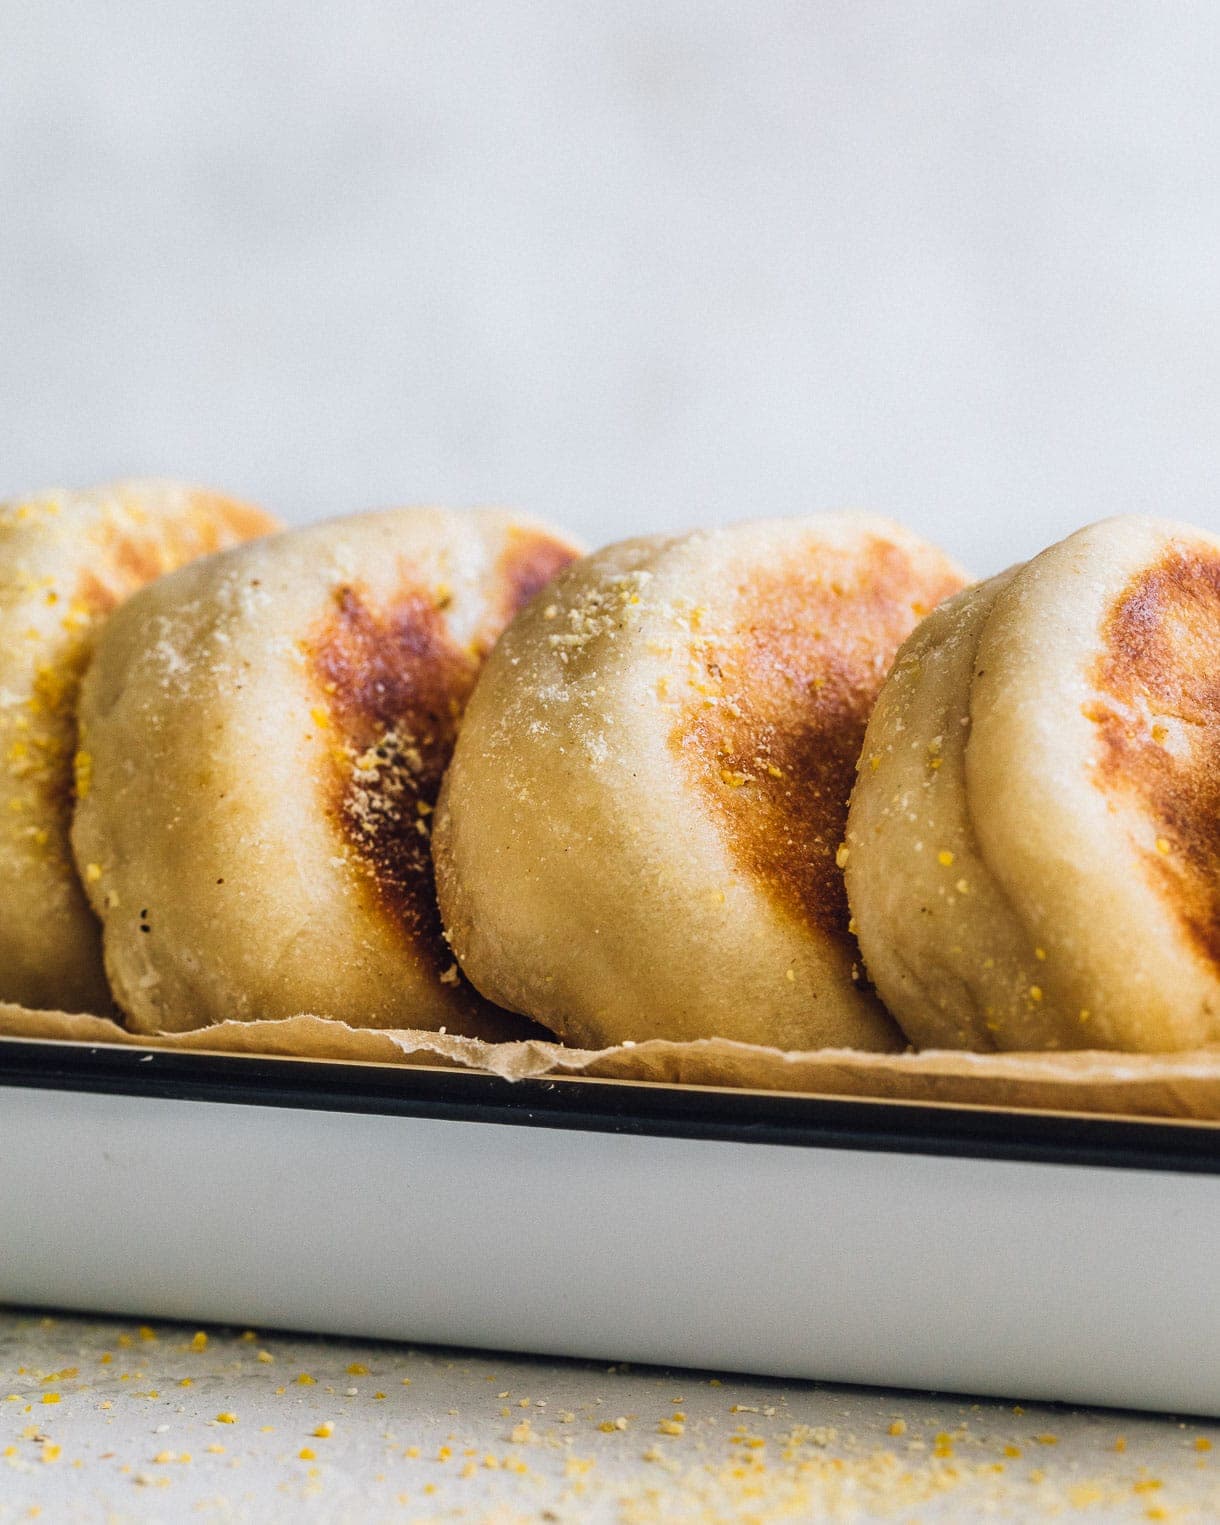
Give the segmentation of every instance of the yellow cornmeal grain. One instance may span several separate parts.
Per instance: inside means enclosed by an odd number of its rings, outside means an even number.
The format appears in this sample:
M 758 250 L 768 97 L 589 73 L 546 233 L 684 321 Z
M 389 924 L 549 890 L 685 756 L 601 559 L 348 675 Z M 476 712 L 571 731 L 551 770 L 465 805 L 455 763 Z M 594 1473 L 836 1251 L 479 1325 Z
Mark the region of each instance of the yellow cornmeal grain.
M 92 757 L 90 753 L 84 750 L 78 750 L 74 757 L 74 784 L 76 799 L 81 800 L 87 797 L 90 791 L 92 782 Z

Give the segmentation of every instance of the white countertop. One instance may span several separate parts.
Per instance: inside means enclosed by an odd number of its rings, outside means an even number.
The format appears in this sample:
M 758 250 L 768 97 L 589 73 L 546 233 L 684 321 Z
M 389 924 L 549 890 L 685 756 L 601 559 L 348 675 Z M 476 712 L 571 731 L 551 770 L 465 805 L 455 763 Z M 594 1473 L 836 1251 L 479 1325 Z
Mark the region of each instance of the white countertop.
M 10 1310 L 0 1313 L 0 1523 L 39 1517 L 50 1521 L 299 1520 L 350 1521 L 625 1522 L 852 1520 L 932 1521 L 1089 1516 L 1107 1521 L 1220 1518 L 1220 1423 L 794 1382 L 224 1329 L 130 1323 Z

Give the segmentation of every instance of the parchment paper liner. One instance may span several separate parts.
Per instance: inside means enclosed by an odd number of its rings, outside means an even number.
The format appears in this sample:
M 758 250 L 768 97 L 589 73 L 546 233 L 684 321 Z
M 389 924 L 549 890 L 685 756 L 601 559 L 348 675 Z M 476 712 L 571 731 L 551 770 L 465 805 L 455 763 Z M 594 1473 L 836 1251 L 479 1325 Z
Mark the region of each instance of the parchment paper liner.
M 512 1081 L 548 1075 L 579 1075 L 630 1080 L 795 1091 L 831 1095 L 1114 1114 L 1220 1122 L 1220 1047 L 1164 1056 L 1120 1055 L 1105 1052 L 988 1054 L 935 1051 L 894 1055 L 842 1050 L 791 1053 L 719 1039 L 682 1043 L 657 1040 L 599 1050 L 580 1050 L 537 1040 L 495 1043 L 426 1031 L 360 1029 L 309 1014 L 278 1021 L 230 1022 L 186 1033 L 151 1038 L 128 1033 L 107 1018 L 30 1010 L 0 1002 L 0 1036 L 239 1054 L 257 1054 L 396 1064 L 454 1065 L 485 1070 Z

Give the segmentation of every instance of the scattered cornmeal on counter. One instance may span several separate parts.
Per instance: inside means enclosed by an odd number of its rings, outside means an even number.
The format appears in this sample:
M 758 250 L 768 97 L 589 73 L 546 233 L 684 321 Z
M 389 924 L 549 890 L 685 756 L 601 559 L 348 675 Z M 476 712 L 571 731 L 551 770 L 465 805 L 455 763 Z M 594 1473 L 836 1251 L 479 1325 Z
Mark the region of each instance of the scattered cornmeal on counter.
M 1103 1049 L 1150 1052 L 1196 1048 L 1220 1037 L 1220 538 L 1184 525 L 1128 516 L 1086 527 L 1027 563 L 962 593 L 933 614 L 903 647 L 867 730 L 849 819 L 846 883 L 869 976 L 907 1035 L 918 1046 L 984 1050 Z
M 902 1046 L 899 1033 L 859 976 L 840 869 L 847 802 L 865 722 L 897 647 L 924 614 L 963 583 L 963 575 L 942 553 L 890 522 L 865 516 L 827 515 L 621 543 L 571 568 L 511 626 L 492 655 L 473 696 L 439 805 L 433 845 L 445 928 L 464 971 L 487 998 L 540 1020 L 567 1041 L 594 1046 L 626 1040 L 728 1037 L 796 1050 L 838 1045 L 880 1050 Z
M 521 1029 L 466 986 L 441 935 L 428 850 L 432 808 L 465 703 L 483 660 L 508 620 L 579 550 L 537 522 L 492 510 L 403 509 L 362 515 L 293 531 L 187 568 L 143 591 L 108 623 L 81 691 L 81 742 L 91 758 L 92 786 L 77 805 L 72 837 L 79 870 L 103 927 L 106 968 L 116 999 L 136 1032 L 184 1030 L 224 1019 L 276 1018 L 309 1011 L 364 1026 L 437 1028 L 503 1038 Z
M 0 907 L 0 999 L 31 1007 L 105 1013 L 113 1009 L 103 970 L 100 932 L 74 871 L 68 839 L 74 786 L 87 793 L 90 781 L 89 756 L 76 748 L 75 707 L 80 678 L 103 620 L 133 592 L 164 573 L 194 559 L 277 529 L 276 521 L 261 511 L 221 495 L 168 481 L 146 479 L 78 492 L 57 491 L 0 504 Z

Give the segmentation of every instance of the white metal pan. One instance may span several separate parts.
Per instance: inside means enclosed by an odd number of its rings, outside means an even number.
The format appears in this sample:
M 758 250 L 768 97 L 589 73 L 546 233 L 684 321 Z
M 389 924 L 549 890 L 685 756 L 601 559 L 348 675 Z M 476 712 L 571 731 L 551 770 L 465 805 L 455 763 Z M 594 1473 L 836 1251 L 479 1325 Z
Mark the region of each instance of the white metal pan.
M 1206 1125 L 575 1079 L 510 1082 L 460 1071 L 100 1047 L 0 1039 L 0 1301 L 811 1378 L 1220 1415 L 1220 1128 Z

